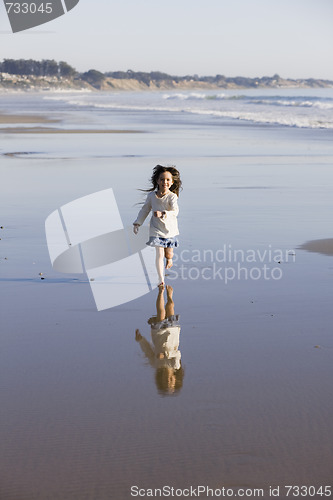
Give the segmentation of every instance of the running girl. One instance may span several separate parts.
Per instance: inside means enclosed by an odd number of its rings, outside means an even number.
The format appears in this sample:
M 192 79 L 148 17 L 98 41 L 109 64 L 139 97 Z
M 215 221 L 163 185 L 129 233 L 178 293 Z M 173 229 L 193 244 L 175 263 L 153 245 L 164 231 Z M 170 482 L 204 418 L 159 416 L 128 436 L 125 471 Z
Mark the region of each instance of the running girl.
M 177 216 L 179 211 L 178 206 L 178 197 L 181 184 L 179 171 L 174 166 L 164 166 L 158 165 L 153 169 L 153 173 L 151 178 L 152 188 L 145 190 L 149 193 L 144 204 L 139 213 L 137 218 L 133 224 L 134 233 L 138 234 L 139 228 L 152 210 L 152 216 L 150 221 L 149 236 L 149 240 L 147 244 L 156 248 L 156 264 L 159 280 L 159 286 L 164 286 L 164 257 L 166 260 L 165 269 L 172 267 L 173 249 L 179 246 L 177 238 L 179 233 L 178 229 Z

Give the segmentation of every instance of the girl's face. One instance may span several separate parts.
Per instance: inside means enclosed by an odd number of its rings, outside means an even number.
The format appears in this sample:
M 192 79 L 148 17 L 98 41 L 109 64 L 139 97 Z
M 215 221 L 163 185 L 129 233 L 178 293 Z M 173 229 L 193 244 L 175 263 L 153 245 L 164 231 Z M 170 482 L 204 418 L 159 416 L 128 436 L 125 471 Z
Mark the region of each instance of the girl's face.
M 157 181 L 158 187 L 160 192 L 165 192 L 169 191 L 173 183 L 173 180 L 172 175 L 170 172 L 166 171 L 166 172 L 161 173 Z

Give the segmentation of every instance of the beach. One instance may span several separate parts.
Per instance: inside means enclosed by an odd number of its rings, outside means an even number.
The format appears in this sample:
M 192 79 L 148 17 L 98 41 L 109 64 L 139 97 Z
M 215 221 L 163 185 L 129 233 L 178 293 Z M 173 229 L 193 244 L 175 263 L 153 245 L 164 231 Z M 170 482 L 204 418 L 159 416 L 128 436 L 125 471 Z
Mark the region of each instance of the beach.
M 127 500 L 141 489 L 149 497 L 149 489 L 175 488 L 180 491 L 205 486 L 199 498 L 211 498 L 207 488 L 239 496 L 247 490 L 247 496 L 287 498 L 288 486 L 303 487 L 310 498 L 323 498 L 320 488 L 331 487 L 332 470 L 333 404 L 330 394 L 333 368 L 332 315 L 332 130 L 326 112 L 333 96 L 327 88 L 323 96 L 294 94 L 281 112 L 283 96 L 268 92 L 264 99 L 274 99 L 261 113 L 263 96 L 249 91 L 246 99 L 203 98 L 204 94 L 113 94 L 16 94 L 0 95 L 0 165 L 3 182 L 0 241 L 2 323 L 1 334 L 1 466 L 3 473 L 0 495 L 4 500 Z M 174 306 L 181 327 L 179 348 L 184 375 L 177 390 L 160 390 L 154 370 L 135 338 L 136 328 L 151 343 L 149 318 L 156 313 L 157 289 L 130 302 L 97 312 L 86 274 L 63 274 L 52 269 L 45 236 L 45 219 L 55 210 L 73 200 L 112 187 L 125 228 L 131 225 L 145 196 L 138 189 L 148 189 L 152 168 L 157 164 L 175 164 L 181 173 L 184 188 L 179 197 L 180 246 L 165 283 L 173 287 Z

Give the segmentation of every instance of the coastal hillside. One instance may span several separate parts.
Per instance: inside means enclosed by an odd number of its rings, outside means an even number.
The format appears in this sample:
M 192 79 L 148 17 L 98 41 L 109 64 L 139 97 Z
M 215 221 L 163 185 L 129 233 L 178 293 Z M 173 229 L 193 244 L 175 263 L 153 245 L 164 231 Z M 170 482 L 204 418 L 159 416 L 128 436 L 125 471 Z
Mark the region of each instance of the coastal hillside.
M 271 77 L 265 76 L 256 78 L 238 77 L 227 77 L 223 75 L 207 76 L 190 75 L 182 76 L 173 76 L 158 71 L 150 72 L 120 71 L 103 73 L 94 69 L 81 73 L 64 61 L 44 60 L 40 61 L 4 59 L 0 64 L 0 89 L 7 90 L 21 90 L 25 91 L 34 90 L 127 90 L 135 91 L 144 90 L 169 90 L 220 89 L 269 88 L 304 88 L 333 87 L 333 81 L 313 78 L 305 79 L 293 79 L 283 78 L 276 74 Z

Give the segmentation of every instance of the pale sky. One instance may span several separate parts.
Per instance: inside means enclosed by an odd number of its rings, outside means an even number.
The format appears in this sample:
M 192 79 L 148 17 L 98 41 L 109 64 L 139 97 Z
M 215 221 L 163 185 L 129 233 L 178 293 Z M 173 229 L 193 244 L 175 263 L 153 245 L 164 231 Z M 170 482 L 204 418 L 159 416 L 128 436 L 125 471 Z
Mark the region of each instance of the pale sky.
M 176 75 L 194 74 L 256 77 L 271 76 L 276 73 L 283 77 L 333 79 L 333 0 L 170 0 L 166 1 L 156 0 L 80 0 L 79 4 L 65 15 L 42 26 L 19 33 L 12 34 L 3 2 L 0 3 L 0 58 L 47 59 L 64 60 L 80 71 L 86 71 L 93 68 L 102 71 L 131 70 L 138 71 L 160 71 Z

